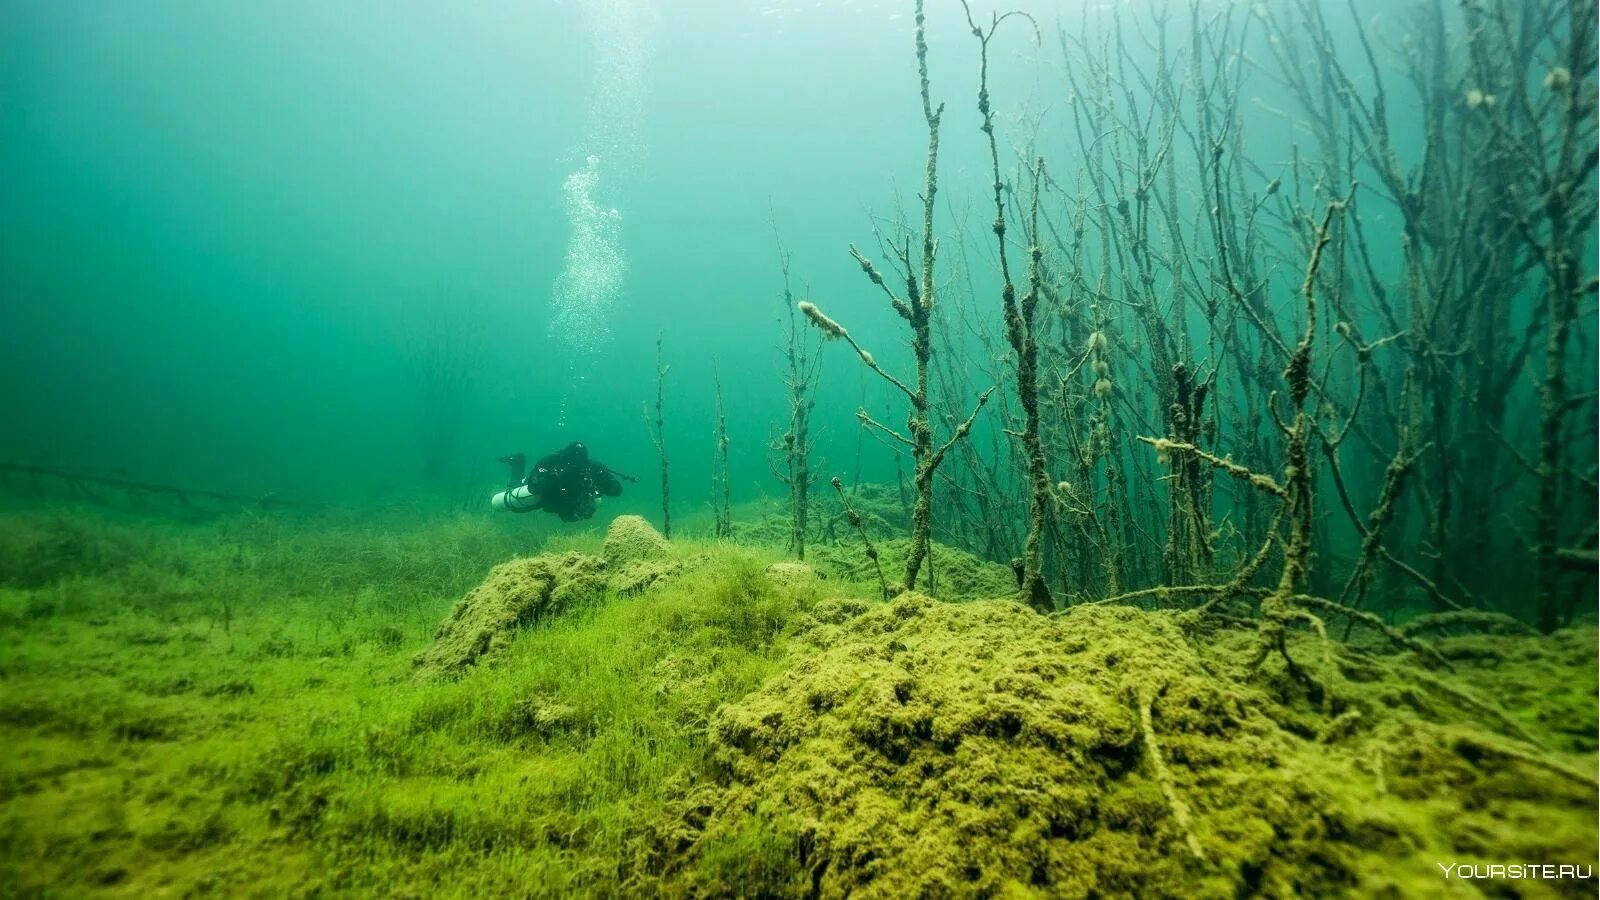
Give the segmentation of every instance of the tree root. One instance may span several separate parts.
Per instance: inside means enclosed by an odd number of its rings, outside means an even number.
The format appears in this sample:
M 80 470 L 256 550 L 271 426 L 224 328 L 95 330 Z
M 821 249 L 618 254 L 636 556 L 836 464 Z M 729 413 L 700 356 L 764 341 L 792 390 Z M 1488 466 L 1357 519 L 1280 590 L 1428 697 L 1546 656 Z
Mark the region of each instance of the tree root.
M 1408 673 L 1411 677 L 1457 703 L 1494 720 L 1506 733 L 1536 748 L 1543 749 L 1543 745 L 1498 707 L 1486 701 L 1480 699 L 1423 671 L 1418 670 Z
M 1534 629 L 1519 620 L 1503 614 L 1484 610 L 1457 610 L 1420 616 L 1404 624 L 1397 630 L 1408 637 L 1431 631 L 1440 631 L 1452 627 L 1461 626 L 1486 630 L 1500 629 L 1519 634 L 1535 634 Z
M 1453 667 L 1447 659 L 1434 648 L 1390 626 L 1374 614 L 1340 605 L 1330 600 L 1312 595 L 1296 594 L 1287 599 L 1292 603 L 1350 617 L 1382 633 L 1398 646 L 1433 660 L 1447 670 L 1453 671 Z
M 1387 785 L 1385 775 L 1385 760 L 1384 745 L 1379 742 L 1373 742 L 1371 746 L 1370 761 L 1375 780 L 1376 791 L 1380 796 L 1387 794 Z
M 1204 861 L 1206 857 L 1194 832 L 1189 808 L 1178 792 L 1170 771 L 1166 766 L 1154 733 L 1152 716 L 1153 692 L 1141 690 L 1139 698 L 1141 726 L 1145 745 L 1148 751 L 1152 772 L 1164 796 L 1178 826 L 1184 835 L 1186 848 L 1195 859 Z
M 1362 717 L 1360 710 L 1352 707 L 1330 721 L 1318 734 L 1316 739 L 1319 744 L 1331 744 L 1348 736 L 1359 724 Z
M 1600 789 L 1600 782 L 1594 774 L 1572 770 L 1555 761 L 1517 747 L 1505 745 L 1495 741 L 1475 737 L 1460 739 L 1469 742 L 1474 750 L 1497 756 L 1506 760 L 1516 761 L 1574 781 L 1592 790 Z
M 1286 614 L 1287 621 L 1305 621 L 1318 635 L 1322 656 L 1323 668 L 1325 672 L 1334 672 L 1333 657 L 1334 649 L 1328 637 L 1325 625 L 1321 619 L 1309 611 L 1296 609 Z M 1322 711 L 1324 715 L 1332 716 L 1332 691 L 1302 670 L 1295 674 L 1320 696 Z M 1287 646 L 1280 646 L 1280 652 L 1288 659 Z

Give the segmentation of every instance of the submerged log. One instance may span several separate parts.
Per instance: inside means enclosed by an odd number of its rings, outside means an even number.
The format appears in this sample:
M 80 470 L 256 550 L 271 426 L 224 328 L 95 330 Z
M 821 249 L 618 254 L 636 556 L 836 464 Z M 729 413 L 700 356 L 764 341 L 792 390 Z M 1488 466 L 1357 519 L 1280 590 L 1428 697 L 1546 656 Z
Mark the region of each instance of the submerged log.
M 37 491 L 42 491 L 41 479 L 55 479 L 64 485 L 74 497 L 104 503 L 104 494 L 91 488 L 106 488 L 127 493 L 131 498 L 154 495 L 173 497 L 187 509 L 194 510 L 194 499 L 200 499 L 252 505 L 262 509 L 279 508 L 320 509 L 320 504 L 279 498 L 268 494 L 257 496 L 206 490 L 196 490 L 123 478 L 90 474 L 49 467 L 0 462 L 0 475 L 11 474 L 27 476 L 31 487 Z

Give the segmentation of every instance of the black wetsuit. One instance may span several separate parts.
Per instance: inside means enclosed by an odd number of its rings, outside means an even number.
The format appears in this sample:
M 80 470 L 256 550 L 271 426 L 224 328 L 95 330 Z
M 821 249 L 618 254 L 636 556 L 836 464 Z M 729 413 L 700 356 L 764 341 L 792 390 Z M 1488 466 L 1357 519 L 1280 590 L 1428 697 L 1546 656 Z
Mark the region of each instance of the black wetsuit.
M 601 463 L 590 460 L 585 446 L 580 442 L 574 442 L 563 449 L 542 457 L 535 463 L 524 481 L 532 495 L 533 503 L 523 510 L 538 509 L 554 513 L 567 522 L 590 518 L 594 514 L 599 496 L 619 497 L 623 489 L 617 474 Z

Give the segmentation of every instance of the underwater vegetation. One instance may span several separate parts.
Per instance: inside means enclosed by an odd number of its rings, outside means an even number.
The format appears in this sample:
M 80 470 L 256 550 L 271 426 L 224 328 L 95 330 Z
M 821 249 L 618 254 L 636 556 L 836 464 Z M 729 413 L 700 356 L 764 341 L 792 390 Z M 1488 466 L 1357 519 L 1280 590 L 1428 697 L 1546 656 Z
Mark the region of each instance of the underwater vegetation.
M 1594 8 L 1583 3 L 1416 4 L 1405 14 L 1422 35 L 1396 60 L 1382 60 L 1366 27 L 1310 0 L 1207 12 L 1128 7 L 1061 20 L 1056 31 L 1070 89 L 1066 146 L 1039 128 L 1006 136 L 989 80 L 1003 42 L 1043 43 L 1041 23 L 1021 12 L 981 17 L 964 4 L 977 62 L 976 113 L 967 122 L 985 144 L 994 213 L 986 249 L 940 209 L 941 155 L 961 111 L 931 80 L 925 15 L 917 5 L 915 54 L 927 140 L 920 217 L 892 221 L 877 230 L 884 263 L 851 246 L 868 285 L 908 328 L 911 357 L 898 372 L 819 297 L 796 304 L 822 341 L 845 345 L 890 397 L 887 416 L 859 410 L 861 428 L 909 457 L 910 551 L 892 581 L 915 589 L 932 536 L 1014 566 L 1024 601 L 1042 612 L 1089 601 L 1153 603 L 1206 615 L 1242 603 L 1259 622 L 1262 655 L 1279 651 L 1285 627 L 1382 627 L 1376 612 L 1507 613 L 1549 633 L 1587 608 L 1593 593 L 1595 459 L 1593 422 Z M 1282 88 L 1294 137 L 1282 144 L 1250 127 L 1241 93 L 1262 68 Z M 1421 116 L 1420 134 L 1395 111 L 1396 78 Z M 792 407 L 806 402 L 793 360 L 806 358 L 790 336 Z M 1153 55 L 1131 49 L 1122 29 L 1137 29 Z M 1027 146 L 1008 172 L 1004 143 Z M 1530 591 L 1506 561 L 1533 572 Z M 1238 47 L 1266 54 L 1247 66 Z
M 672 371 L 675 334 L 657 334 L 640 424 L 660 470 L 637 489 L 649 511 L 569 526 L 415 508 L 390 516 L 263 504 L 116 479 L 10 466 L 0 501 L 0 894 L 713 897 L 1591 897 L 1600 841 L 1600 676 L 1596 624 L 1596 6 L 1594 0 L 1420 0 L 1402 13 L 1409 40 L 1379 31 L 1358 3 L 1088 4 L 1057 22 L 960 5 L 966 30 L 934 38 L 921 0 L 905 59 L 916 204 L 875 224 L 876 245 L 848 246 L 860 293 L 812 292 L 782 246 L 769 462 L 778 499 L 737 499 L 728 411 L 741 393 L 713 367 L 714 416 L 701 449 L 667 438 L 686 374 Z M 445 311 L 420 323 L 406 353 L 425 480 L 442 479 L 466 416 L 480 332 Z M 590 199 L 600 165 L 592 156 L 568 188 L 576 242 L 556 295 L 562 322 L 599 321 L 571 371 L 603 367 L 603 315 L 623 298 L 620 225 Z M 1021 48 L 1055 58 L 1068 89 L 1049 117 L 1006 113 L 1001 71 Z M 860 388 L 854 423 L 821 420 L 818 396 Z M 979 226 L 946 201 L 963 177 L 980 200 Z M 971 84 L 950 85 L 938 54 L 970 61 Z M 865 454 L 893 459 L 893 477 L 863 478 Z M 854 466 L 825 428 L 854 425 Z M 1557 868 L 1544 878 L 1504 874 L 1506 865 Z M 948 165 L 963 140 L 982 165 Z
M 461 517 L 378 531 L 316 520 L 163 525 L 96 514 L 0 516 L 6 547 L 27 551 L 0 589 L 0 629 L 9 650 L 0 666 L 0 887 L 8 894 L 150 893 L 615 896 L 1455 896 L 1435 862 L 1589 861 L 1596 843 L 1596 635 L 1592 625 L 1539 636 L 1530 629 L 1417 620 L 1415 651 L 1376 635 L 1331 647 L 1312 630 L 1290 630 L 1285 653 L 1255 664 L 1254 630 L 1181 612 L 1089 603 L 1049 616 L 1008 598 L 955 602 L 906 591 L 886 603 L 863 555 L 819 540 L 839 561 L 789 562 L 783 546 L 661 536 L 639 517 L 619 517 L 604 536 L 550 538 L 539 554 L 518 554 L 490 519 Z M 1522 896 L 1589 896 L 1594 879 L 1516 883 Z M 935 543 L 934 560 L 960 557 Z

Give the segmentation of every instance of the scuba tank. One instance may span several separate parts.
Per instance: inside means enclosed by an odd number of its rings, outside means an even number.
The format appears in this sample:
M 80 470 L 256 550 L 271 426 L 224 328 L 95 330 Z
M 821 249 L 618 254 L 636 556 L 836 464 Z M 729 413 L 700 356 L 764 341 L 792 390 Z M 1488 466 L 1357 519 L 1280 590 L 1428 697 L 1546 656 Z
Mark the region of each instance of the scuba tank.
M 526 456 L 522 453 L 515 453 L 498 459 L 508 465 L 510 469 L 507 487 L 490 498 L 491 508 L 513 512 L 527 512 L 539 509 L 539 499 L 525 481 Z

